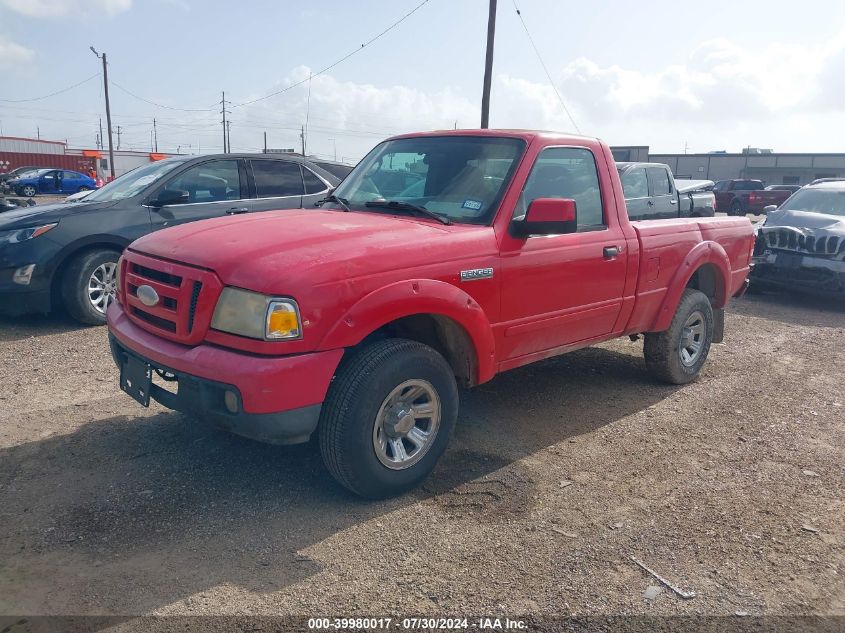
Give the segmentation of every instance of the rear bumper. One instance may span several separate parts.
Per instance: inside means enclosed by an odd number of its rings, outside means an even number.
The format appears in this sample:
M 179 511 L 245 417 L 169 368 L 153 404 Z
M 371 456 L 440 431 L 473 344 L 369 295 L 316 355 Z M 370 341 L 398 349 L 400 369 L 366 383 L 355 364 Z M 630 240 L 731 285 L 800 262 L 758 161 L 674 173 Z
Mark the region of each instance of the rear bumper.
M 234 433 L 264 442 L 284 444 L 306 442 L 317 426 L 321 406 L 331 380 L 343 354 L 343 349 L 292 356 L 268 357 L 245 354 L 209 345 L 189 347 L 166 341 L 134 325 L 119 305 L 114 303 L 108 310 L 109 339 L 112 355 L 119 368 L 125 355 L 130 354 L 160 370 L 175 375 L 175 393 L 154 384 L 149 395 L 163 406 L 206 419 Z M 223 399 L 227 389 L 237 395 L 237 412 L 230 412 Z

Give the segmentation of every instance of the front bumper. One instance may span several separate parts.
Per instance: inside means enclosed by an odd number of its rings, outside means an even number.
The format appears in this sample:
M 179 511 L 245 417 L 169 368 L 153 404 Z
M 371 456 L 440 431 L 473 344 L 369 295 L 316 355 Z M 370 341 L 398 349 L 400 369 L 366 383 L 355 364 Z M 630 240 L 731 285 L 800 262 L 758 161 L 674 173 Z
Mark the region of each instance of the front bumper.
M 765 285 L 806 290 L 817 293 L 841 295 L 845 294 L 845 261 L 797 253 L 788 252 L 790 265 L 786 267 L 779 262 L 778 252 L 767 251 L 753 257 L 753 266 L 751 274 L 751 282 L 760 282 Z
M 119 368 L 127 355 L 132 355 L 155 368 L 174 376 L 175 393 L 155 384 L 151 385 L 150 396 L 162 405 L 209 421 L 234 433 L 264 442 L 279 444 L 293 444 L 307 441 L 317 426 L 321 407 L 331 380 L 343 354 L 342 349 L 291 356 L 267 357 L 241 353 L 206 344 L 190 347 L 164 340 L 133 324 L 119 304 L 113 304 L 108 311 L 109 339 L 112 355 Z M 237 413 L 230 412 L 225 404 L 224 395 L 227 390 L 237 394 Z

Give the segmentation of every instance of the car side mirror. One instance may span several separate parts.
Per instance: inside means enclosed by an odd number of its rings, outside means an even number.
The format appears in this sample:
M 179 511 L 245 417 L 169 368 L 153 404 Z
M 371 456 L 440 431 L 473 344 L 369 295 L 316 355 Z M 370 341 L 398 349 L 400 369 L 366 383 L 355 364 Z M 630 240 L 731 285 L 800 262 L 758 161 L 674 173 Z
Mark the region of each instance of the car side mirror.
M 150 202 L 150 206 L 156 207 L 160 207 L 177 204 L 184 204 L 189 202 L 190 196 L 189 192 L 184 190 L 164 189 L 159 193 L 158 197 Z
M 768 205 L 763 208 L 763 212 L 764 214 L 768 214 L 778 209 L 778 205 Z
M 524 218 L 512 222 L 511 227 L 514 234 L 519 237 L 527 237 L 531 235 L 551 235 L 573 233 L 577 231 L 577 206 L 575 200 L 562 198 L 539 198 L 532 201 L 529 206 Z

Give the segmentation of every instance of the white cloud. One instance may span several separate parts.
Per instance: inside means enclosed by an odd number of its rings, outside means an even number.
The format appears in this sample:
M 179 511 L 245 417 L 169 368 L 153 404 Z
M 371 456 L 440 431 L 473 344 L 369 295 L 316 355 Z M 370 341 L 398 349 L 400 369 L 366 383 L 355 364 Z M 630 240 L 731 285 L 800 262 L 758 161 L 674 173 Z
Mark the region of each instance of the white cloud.
M 2 0 L 3 4 L 10 9 L 23 15 L 35 18 L 60 18 L 81 11 L 87 14 L 95 13 L 104 13 L 108 15 L 114 15 L 128 10 L 131 6 L 133 0 L 6 0 Z
M 12 41 L 4 36 L 0 35 L 0 67 L 10 67 L 22 63 L 27 62 L 34 57 L 34 51 Z

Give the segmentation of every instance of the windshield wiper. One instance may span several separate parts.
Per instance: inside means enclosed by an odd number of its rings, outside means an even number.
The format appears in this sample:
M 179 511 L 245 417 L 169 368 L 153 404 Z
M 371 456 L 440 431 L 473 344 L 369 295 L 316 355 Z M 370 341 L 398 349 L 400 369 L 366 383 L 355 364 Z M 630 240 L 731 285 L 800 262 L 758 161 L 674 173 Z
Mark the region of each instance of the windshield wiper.
M 373 200 L 365 203 L 366 207 L 384 208 L 396 210 L 403 210 L 415 212 L 436 220 L 445 225 L 453 225 L 452 221 L 448 218 L 431 211 L 422 206 L 402 201 Z
M 351 211 L 348 205 L 349 204 L 347 199 L 339 197 L 333 194 L 332 194 L 316 202 L 315 205 L 319 207 L 323 204 L 327 202 L 333 202 L 341 206 L 342 209 L 347 212 Z

